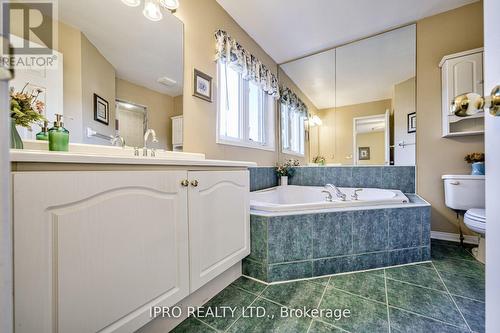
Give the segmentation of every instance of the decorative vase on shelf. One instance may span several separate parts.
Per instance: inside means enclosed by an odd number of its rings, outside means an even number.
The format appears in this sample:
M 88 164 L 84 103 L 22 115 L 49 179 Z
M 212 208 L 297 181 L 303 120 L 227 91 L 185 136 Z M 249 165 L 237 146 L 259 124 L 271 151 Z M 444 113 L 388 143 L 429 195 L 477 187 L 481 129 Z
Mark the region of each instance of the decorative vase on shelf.
M 474 162 L 476 163 L 472 163 L 472 175 L 485 175 L 485 166 L 484 162 Z
M 288 184 L 288 176 L 281 176 L 281 180 L 280 185 L 283 186 L 287 186 Z
M 16 124 L 14 119 L 11 118 L 10 140 L 10 147 L 13 149 L 23 149 L 23 143 L 21 138 L 16 128 Z

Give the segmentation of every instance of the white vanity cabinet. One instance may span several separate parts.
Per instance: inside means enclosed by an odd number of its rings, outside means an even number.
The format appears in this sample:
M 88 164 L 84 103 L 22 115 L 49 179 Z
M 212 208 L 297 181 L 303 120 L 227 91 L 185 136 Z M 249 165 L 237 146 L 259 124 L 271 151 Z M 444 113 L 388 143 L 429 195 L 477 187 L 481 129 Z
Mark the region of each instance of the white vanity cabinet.
M 196 172 L 188 173 L 191 184 L 188 201 L 189 207 L 190 262 L 191 272 L 191 292 L 196 290 L 232 266 L 250 253 L 249 218 L 249 176 L 248 171 L 204 171 Z
M 448 137 L 457 136 L 476 135 L 484 133 L 484 111 L 473 116 L 465 117 L 460 117 L 456 116 L 450 112 L 450 106 L 455 97 L 462 94 L 473 92 L 483 96 L 483 49 L 479 48 L 463 52 L 444 56 L 439 65 L 441 69 L 442 77 L 442 137 Z
M 132 332 L 149 322 L 151 305 L 172 306 L 190 294 L 190 290 L 195 290 L 249 254 L 248 171 L 205 171 L 170 170 L 166 171 L 141 171 L 13 172 L 15 316 L 16 333 L 83 332 Z

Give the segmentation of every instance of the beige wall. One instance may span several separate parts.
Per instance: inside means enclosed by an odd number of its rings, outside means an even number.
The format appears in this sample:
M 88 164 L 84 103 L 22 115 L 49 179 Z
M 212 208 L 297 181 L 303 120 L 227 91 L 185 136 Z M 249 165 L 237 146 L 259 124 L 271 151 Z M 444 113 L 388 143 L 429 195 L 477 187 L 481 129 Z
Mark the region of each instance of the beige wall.
M 388 110 L 391 110 L 392 99 L 383 100 L 328 109 L 319 110 L 318 114 L 324 124 L 311 133 L 311 135 L 319 135 L 319 148 L 313 148 L 310 150 L 319 150 L 319 154 L 325 157 L 327 163 L 340 163 L 344 165 L 353 165 L 353 118 L 383 114 Z
M 116 92 L 115 83 L 115 69 L 89 40 L 81 33 L 81 50 L 82 90 L 82 110 L 83 130 L 85 134 L 85 127 L 90 127 L 99 133 L 107 135 L 114 135 L 115 131 L 115 96 Z M 109 105 L 109 124 L 107 125 L 94 121 L 94 93 L 107 101 Z M 102 144 L 110 144 L 104 140 L 97 138 L 87 138 L 84 134 L 83 143 Z
M 285 86 L 292 90 L 306 105 L 309 113 L 313 114 L 317 114 L 318 110 L 314 105 L 290 78 L 286 74 L 280 67 L 279 69 L 279 78 L 280 86 Z M 281 152 L 281 137 L 280 124 L 279 107 L 278 105 L 277 128 L 276 126 L 277 137 L 277 141 L 279 144 L 279 161 L 283 162 L 289 159 L 298 159 L 302 165 L 306 164 L 317 155 L 311 156 L 310 153 L 310 146 L 308 138 L 306 132 L 305 151 L 305 157 L 299 157 L 292 155 L 285 154 Z
M 178 95 L 180 96 L 175 96 L 173 100 L 174 106 L 174 114 L 171 116 L 176 116 L 183 115 L 183 95 Z
M 71 142 L 83 142 L 83 129 L 82 125 L 83 121 L 82 108 L 82 69 L 81 64 L 82 62 L 81 41 L 82 36 L 80 31 L 63 23 L 59 23 L 58 28 L 58 51 L 63 54 L 63 110 L 65 127 L 70 133 L 70 138 Z
M 149 127 L 154 129 L 157 135 L 158 143 L 151 145 L 154 147 L 171 150 L 172 146 L 171 133 L 172 133 L 170 117 L 176 115 L 174 109 L 174 98 L 168 95 L 157 92 L 135 84 L 128 81 L 117 78 L 116 81 L 116 98 L 145 106 L 147 107 L 148 115 L 148 121 Z
M 444 55 L 450 54 L 483 46 L 483 22 L 482 1 L 447 12 L 421 20 L 417 22 L 417 161 L 417 192 L 432 204 L 432 230 L 457 233 L 455 214 L 444 205 L 443 183 L 441 179 L 442 175 L 451 173 L 466 174 L 470 172 L 470 167 L 462 160 L 468 152 L 484 151 L 484 136 L 478 136 L 454 138 L 441 138 L 441 86 L 440 71 L 438 64 Z
M 385 161 L 385 132 L 372 132 L 370 133 L 362 133 L 358 134 L 356 142 L 358 147 L 370 147 L 370 160 L 359 160 L 358 163 L 360 165 L 384 165 Z
M 184 151 L 205 153 L 208 158 L 254 161 L 261 165 L 275 165 L 278 147 L 275 152 L 216 144 L 217 88 L 216 82 L 215 41 L 214 34 L 217 29 L 224 29 L 250 52 L 256 56 L 275 73 L 277 72 L 277 65 L 247 33 L 233 20 L 215 0 L 183 0 L 176 15 L 184 22 L 184 64 L 185 68 L 184 85 Z M 193 92 L 193 68 L 195 68 L 211 76 L 214 80 L 213 103 L 192 96 Z

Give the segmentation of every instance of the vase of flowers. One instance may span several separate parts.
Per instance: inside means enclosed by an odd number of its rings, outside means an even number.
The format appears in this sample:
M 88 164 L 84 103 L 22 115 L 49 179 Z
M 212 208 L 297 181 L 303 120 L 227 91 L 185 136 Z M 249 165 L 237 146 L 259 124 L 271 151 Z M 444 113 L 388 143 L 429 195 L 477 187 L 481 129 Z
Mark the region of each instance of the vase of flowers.
M 298 160 L 289 160 L 282 164 L 278 164 L 276 168 L 276 173 L 279 178 L 280 176 L 280 185 L 283 186 L 287 186 L 288 184 L 288 178 L 293 176 L 295 172 L 295 167 L 299 166 L 300 164 Z
M 473 153 L 466 155 L 464 159 L 467 163 L 471 164 L 471 174 L 474 175 L 485 175 L 485 163 L 484 165 L 485 158 L 485 154 L 483 153 Z
M 29 84 L 27 83 L 20 92 L 16 92 L 12 87 L 10 91 L 10 106 L 11 128 L 11 148 L 18 149 L 23 149 L 23 142 L 15 126 L 22 126 L 31 129 L 31 125 L 35 123 L 39 124 L 46 120 L 43 115 L 45 104 L 41 101 L 37 99 L 42 91 L 41 89 L 35 89 L 31 92 L 27 92 L 26 89 Z

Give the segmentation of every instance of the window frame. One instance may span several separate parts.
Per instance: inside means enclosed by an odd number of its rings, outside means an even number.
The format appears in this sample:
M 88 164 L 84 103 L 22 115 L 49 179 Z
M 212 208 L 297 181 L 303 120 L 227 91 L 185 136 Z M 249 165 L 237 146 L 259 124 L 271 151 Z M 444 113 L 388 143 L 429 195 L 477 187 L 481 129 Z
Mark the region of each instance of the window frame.
M 223 92 L 221 80 L 222 77 L 221 72 L 222 68 L 228 66 L 219 60 L 217 63 L 217 110 L 216 143 L 218 144 L 235 146 L 270 151 L 275 151 L 275 125 L 276 103 L 273 97 L 269 95 L 261 89 L 259 91 L 259 136 L 264 142 L 254 141 L 250 139 L 250 114 L 249 105 L 250 81 L 243 79 L 241 73 L 239 73 L 238 105 L 239 119 L 239 137 L 237 138 L 222 135 L 220 131 L 221 129 L 221 100 L 223 97 Z
M 298 139 L 299 150 L 302 149 L 302 152 L 292 150 L 293 143 L 292 142 L 293 124 L 292 115 L 293 111 L 288 108 L 284 103 L 280 103 L 280 114 L 281 132 L 280 130 L 281 138 L 281 148 L 282 153 L 298 157 L 305 157 L 306 143 L 306 127 L 305 122 L 307 119 L 307 117 L 303 115 L 299 115 L 297 123 L 298 131 L 301 135 Z M 288 120 L 288 124 L 283 124 L 283 118 L 284 120 L 283 112 L 287 113 L 286 119 Z M 285 125 L 287 129 L 287 137 L 285 138 L 283 131 Z M 285 140 L 288 141 L 285 146 Z M 301 121 L 303 125 L 301 127 Z

